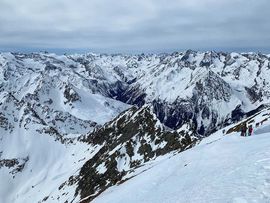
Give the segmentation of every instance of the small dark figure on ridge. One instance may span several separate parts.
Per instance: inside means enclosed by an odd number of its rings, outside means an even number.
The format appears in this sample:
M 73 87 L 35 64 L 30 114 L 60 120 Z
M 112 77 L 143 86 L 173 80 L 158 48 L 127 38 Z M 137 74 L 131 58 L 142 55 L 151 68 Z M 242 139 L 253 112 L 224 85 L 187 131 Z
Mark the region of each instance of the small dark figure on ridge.
M 248 136 L 251 136 L 253 131 L 252 125 L 250 125 L 248 131 Z
M 247 132 L 247 128 L 246 124 L 244 124 L 241 129 L 241 136 L 246 136 Z

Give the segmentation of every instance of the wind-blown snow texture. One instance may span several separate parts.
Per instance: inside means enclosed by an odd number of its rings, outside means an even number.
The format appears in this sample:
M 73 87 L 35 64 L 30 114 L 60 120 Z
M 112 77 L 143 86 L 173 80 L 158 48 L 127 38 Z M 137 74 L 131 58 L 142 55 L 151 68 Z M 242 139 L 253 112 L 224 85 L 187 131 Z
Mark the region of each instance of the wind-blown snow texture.
M 76 202 L 83 198 L 85 202 L 93 199 L 110 186 L 124 182 L 137 175 L 143 172 L 144 164 L 150 166 L 175 154 L 192 147 L 199 140 L 217 130 L 254 114 L 264 108 L 263 104 L 269 103 L 270 93 L 270 59 L 268 55 L 250 53 L 244 54 L 207 52 L 203 53 L 190 50 L 182 53 L 154 55 L 100 55 L 96 54 L 74 55 L 59 55 L 44 53 L 25 54 L 15 53 L 0 53 L 0 202 L 66 202 Z M 89 184 L 94 180 L 98 185 Z M 232 144 L 232 148 L 237 145 L 237 142 Z

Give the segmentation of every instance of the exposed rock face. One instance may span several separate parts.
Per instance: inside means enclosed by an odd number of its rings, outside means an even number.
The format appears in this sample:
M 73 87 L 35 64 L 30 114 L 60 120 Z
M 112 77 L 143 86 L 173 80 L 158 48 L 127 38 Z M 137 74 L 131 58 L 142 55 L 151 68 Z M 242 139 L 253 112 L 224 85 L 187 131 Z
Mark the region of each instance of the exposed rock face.
M 106 124 L 100 129 L 90 134 L 82 140 L 94 146 L 99 145 L 103 147 L 97 152 L 93 158 L 86 162 L 82 168 L 78 177 L 78 187 L 75 194 L 80 194 L 81 199 L 83 199 L 87 202 L 112 185 L 119 184 L 126 179 L 124 175 L 131 174 L 133 170 L 152 160 L 153 160 L 162 155 L 168 154 L 173 151 L 180 152 L 193 146 L 197 140 L 195 129 L 191 122 L 187 121 L 178 131 L 168 131 L 159 121 L 153 112 L 151 107 L 147 106 L 143 106 L 142 108 L 133 107 L 120 115 L 115 119 L 113 121 Z
M 153 101 L 153 104 L 155 111 L 160 119 L 165 125 L 174 129 L 177 129 L 182 126 L 185 121 L 189 119 L 192 119 L 196 125 L 196 128 L 199 134 L 206 135 L 212 132 L 217 128 L 220 123 L 218 123 L 219 111 L 213 106 L 216 102 L 220 102 L 229 103 L 232 95 L 232 90 L 229 84 L 212 71 L 206 71 L 208 72 L 201 73 L 199 78 L 193 78 L 191 85 L 192 86 L 194 85 L 191 98 L 181 99 L 179 98 L 170 104 L 160 100 L 156 101 Z M 204 124 L 205 120 L 208 123 Z
M 21 172 L 24 168 L 25 165 L 29 159 L 29 157 L 25 157 L 27 158 L 14 159 L 16 158 L 10 159 L 0 159 L 0 170 L 3 167 L 5 167 L 9 169 L 12 169 L 9 173 L 13 175 L 17 174 L 15 173 Z M 15 177 L 14 175 L 13 177 Z
M 197 124 L 197 131 L 206 136 L 220 126 L 230 117 L 233 110 L 240 105 L 241 109 L 246 112 L 256 107 L 259 103 L 269 101 L 270 95 L 270 80 L 267 76 L 270 72 L 270 63 L 268 55 L 252 53 L 248 54 L 205 52 L 203 53 L 190 50 L 182 53 L 176 52 L 171 54 L 153 55 L 99 55 L 93 54 L 58 56 L 50 54 L 1 54 L 2 74 L 3 81 L 15 80 L 23 74 L 33 77 L 22 84 L 13 84 L 7 88 L 5 81 L 1 86 L 5 91 L 17 93 L 13 95 L 17 98 L 23 91 L 22 85 L 30 86 L 36 83 L 39 89 L 49 92 L 52 87 L 60 88 L 65 99 L 64 103 L 73 107 L 73 103 L 82 100 L 78 89 L 112 98 L 127 103 L 140 106 L 151 103 L 155 108 L 155 112 L 161 121 L 171 128 L 176 129 L 181 126 L 182 120 L 193 118 Z M 201 131 L 202 127 L 206 130 Z
M 66 103 L 69 102 L 74 102 L 80 100 L 80 96 L 70 87 L 69 86 L 65 86 L 64 95 L 64 96 L 66 99 L 65 103 L 66 101 Z

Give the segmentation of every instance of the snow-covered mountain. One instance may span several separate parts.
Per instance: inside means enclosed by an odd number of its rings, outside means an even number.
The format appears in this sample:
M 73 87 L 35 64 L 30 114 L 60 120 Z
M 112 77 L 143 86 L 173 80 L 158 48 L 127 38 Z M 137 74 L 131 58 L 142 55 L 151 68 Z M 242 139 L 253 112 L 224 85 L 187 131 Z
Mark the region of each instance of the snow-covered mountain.
M 125 182 L 144 172 L 144 166 L 153 166 L 159 162 L 192 147 L 204 137 L 222 128 L 259 112 L 264 109 L 270 98 L 270 55 L 251 53 L 241 54 L 233 53 L 199 52 L 189 50 L 181 53 L 150 55 L 108 55 L 104 54 L 62 55 L 43 53 L 24 54 L 20 53 L 0 53 L 0 178 L 3 183 L 0 187 L 0 202 L 78 202 L 81 198 L 85 202 L 92 200 L 109 187 Z
M 114 99 L 122 102 L 141 106 L 146 103 L 150 103 L 154 106 L 154 110 L 160 120 L 168 127 L 176 129 L 188 118 L 194 118 L 198 131 L 202 134 L 208 134 L 230 117 L 231 112 L 236 109 L 246 112 L 253 109 L 269 100 L 269 81 L 270 61 L 268 55 L 250 53 L 244 54 L 207 52 L 203 53 L 190 50 L 182 53 L 154 55 L 99 55 L 95 54 L 58 56 L 51 54 L 1 54 L 0 61 L 1 67 L 2 90 L 10 92 L 19 100 L 37 92 L 36 90 L 47 91 L 52 86 L 58 90 L 51 90 L 50 94 L 51 98 L 61 90 L 66 103 L 82 99 L 89 100 L 88 96 L 81 99 L 79 95 L 92 94 Z M 80 117 L 85 118 L 86 110 Z M 101 114 L 101 118 L 106 115 Z
M 140 170 L 145 172 L 132 178 L 131 180 L 110 188 L 95 199 L 93 202 L 98 203 L 105 203 L 109 202 L 126 203 L 148 202 L 163 203 L 186 202 L 191 203 L 195 202 L 206 203 L 210 202 L 221 203 L 231 202 L 234 203 L 247 203 L 251 202 L 266 203 L 270 202 L 270 181 L 269 177 L 270 171 L 270 109 L 261 111 L 258 115 L 251 117 L 236 125 L 229 126 L 224 129 L 228 132 L 225 137 L 221 130 L 204 139 L 196 146 L 191 149 L 179 154 L 173 156 L 168 159 L 162 160 L 157 162 L 153 165 L 144 165 Z M 248 137 L 241 137 L 238 132 L 231 130 L 244 123 L 254 126 L 254 132 L 252 136 Z M 257 122 L 259 127 L 255 127 Z
M 0 107 L 1 111 L 0 146 L 0 158 L 1 160 L 0 171 L 2 183 L 0 189 L 0 202 L 37 202 L 51 192 L 55 190 L 78 169 L 82 166 L 83 160 L 90 156 L 88 154 L 89 146 L 81 142 L 77 142 L 78 137 L 91 131 L 96 127 L 100 126 L 112 119 L 121 112 L 130 106 L 116 100 L 93 93 L 87 89 L 79 86 L 83 81 L 81 77 L 77 77 L 73 70 L 69 68 L 69 61 L 65 63 L 57 59 L 50 56 L 43 57 L 42 55 L 27 56 L 9 53 L 1 55 L 1 100 Z

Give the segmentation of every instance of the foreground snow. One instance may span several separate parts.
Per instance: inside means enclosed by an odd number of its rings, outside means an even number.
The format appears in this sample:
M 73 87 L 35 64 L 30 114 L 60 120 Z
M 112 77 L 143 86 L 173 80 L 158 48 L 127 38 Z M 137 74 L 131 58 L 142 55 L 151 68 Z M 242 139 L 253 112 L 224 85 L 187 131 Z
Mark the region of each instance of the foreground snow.
M 141 174 L 120 185 L 110 188 L 93 201 L 96 203 L 109 202 L 119 203 L 156 202 L 189 203 L 198 202 L 202 203 L 217 202 L 223 203 L 227 202 L 240 203 L 254 202 L 263 203 L 270 202 L 270 131 L 268 122 L 255 131 L 253 136 L 249 137 L 241 137 L 236 133 L 225 136 L 219 131 L 202 142 L 197 146 L 189 150 L 163 161 L 152 168 Z

